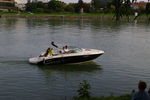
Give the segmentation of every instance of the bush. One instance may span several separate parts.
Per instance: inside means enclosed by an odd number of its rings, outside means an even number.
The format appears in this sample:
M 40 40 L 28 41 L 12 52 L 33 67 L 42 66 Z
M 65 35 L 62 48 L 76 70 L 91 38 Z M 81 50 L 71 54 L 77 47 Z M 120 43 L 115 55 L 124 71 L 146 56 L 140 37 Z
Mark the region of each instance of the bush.
M 89 91 L 91 87 L 90 84 L 89 85 L 85 79 L 81 84 L 80 82 L 80 86 L 78 90 L 77 91 L 80 99 L 81 98 L 90 98 L 90 91 Z
M 76 4 L 69 4 L 65 7 L 65 11 L 68 12 L 75 12 L 75 8 L 74 5 Z
M 48 8 L 54 12 L 64 12 L 64 11 L 66 4 L 63 2 L 56 0 L 51 0 L 50 2 L 49 0 L 48 7 Z
M 42 8 L 36 8 L 38 9 L 34 9 L 33 12 L 39 13 L 43 13 L 44 11 L 44 9 Z

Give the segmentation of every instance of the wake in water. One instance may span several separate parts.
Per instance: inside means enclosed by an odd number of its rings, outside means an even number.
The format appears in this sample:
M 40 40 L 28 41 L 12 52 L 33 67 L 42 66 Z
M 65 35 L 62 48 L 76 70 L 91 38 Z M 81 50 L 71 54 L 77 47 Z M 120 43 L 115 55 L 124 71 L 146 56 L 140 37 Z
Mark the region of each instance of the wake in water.
M 28 64 L 28 60 L 25 58 L 9 58 L 11 57 L 8 58 L 4 57 L 0 57 L 0 64 Z

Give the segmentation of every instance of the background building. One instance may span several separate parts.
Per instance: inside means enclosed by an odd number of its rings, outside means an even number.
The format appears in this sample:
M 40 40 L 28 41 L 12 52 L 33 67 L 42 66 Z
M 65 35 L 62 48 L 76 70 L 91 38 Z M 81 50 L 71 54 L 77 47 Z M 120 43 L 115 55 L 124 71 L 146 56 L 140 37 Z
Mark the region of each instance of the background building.
M 0 11 L 12 11 L 16 9 L 15 5 L 15 1 L 13 0 L 0 0 Z
M 147 4 L 147 2 L 143 1 L 139 1 L 141 2 L 137 2 L 133 3 L 132 7 L 134 8 L 132 9 L 141 9 L 139 8 L 143 9 L 141 8 L 145 9 Z

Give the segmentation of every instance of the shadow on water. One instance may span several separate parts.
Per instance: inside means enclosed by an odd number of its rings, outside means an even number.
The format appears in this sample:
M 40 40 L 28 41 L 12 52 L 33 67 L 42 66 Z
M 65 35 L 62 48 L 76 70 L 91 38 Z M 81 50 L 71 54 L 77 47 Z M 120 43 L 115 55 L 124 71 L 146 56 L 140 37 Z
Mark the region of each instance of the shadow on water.
M 47 70 L 52 71 L 57 71 L 72 72 L 80 71 L 85 72 L 90 72 L 99 70 L 103 69 L 101 67 L 101 65 L 98 65 L 94 62 L 87 62 L 85 63 L 76 64 L 72 64 L 58 65 L 38 65 L 39 68 L 44 71 L 49 71 Z

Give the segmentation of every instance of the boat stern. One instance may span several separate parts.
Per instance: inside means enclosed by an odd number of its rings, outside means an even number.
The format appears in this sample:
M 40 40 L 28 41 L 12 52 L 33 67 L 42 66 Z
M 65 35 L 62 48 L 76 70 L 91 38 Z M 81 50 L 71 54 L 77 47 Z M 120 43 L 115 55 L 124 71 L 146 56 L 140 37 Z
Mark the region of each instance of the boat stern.
M 43 59 L 39 57 L 35 57 L 33 58 L 29 58 L 29 63 L 33 64 L 37 64 L 42 61 L 43 61 Z

